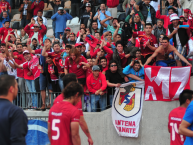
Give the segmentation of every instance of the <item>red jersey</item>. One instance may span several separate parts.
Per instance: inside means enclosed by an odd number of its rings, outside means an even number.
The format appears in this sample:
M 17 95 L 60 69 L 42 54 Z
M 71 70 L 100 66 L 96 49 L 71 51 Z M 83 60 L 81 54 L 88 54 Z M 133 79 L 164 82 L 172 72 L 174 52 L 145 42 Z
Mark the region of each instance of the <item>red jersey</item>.
M 0 12 L 1 14 L 4 10 L 5 12 L 7 8 L 7 10 L 10 9 L 11 9 L 11 7 L 9 3 L 10 2 L 5 2 L 7 1 L 3 2 L 1 0 L 0 5 Z M 3 10 L 3 11 L 2 12 L 2 10 Z
M 81 117 L 82 115 L 83 117 L 82 104 L 81 99 L 75 106 L 79 111 Z M 64 98 L 63 94 L 59 94 L 61 95 L 57 96 L 53 103 L 53 105 L 58 103 L 64 100 Z
M 75 73 L 78 79 L 81 78 L 86 78 L 86 73 L 82 68 L 83 65 L 80 63 L 83 62 L 87 63 L 87 61 L 85 57 L 81 55 L 79 61 L 78 65 L 75 61 L 74 59 L 71 65 L 69 61 L 70 57 L 67 57 L 65 61 L 65 67 L 68 71 L 68 73 Z
M 61 57 L 61 53 L 65 51 L 65 49 L 61 49 L 59 53 L 52 52 L 48 52 L 48 57 L 51 57 L 51 60 L 52 58 L 55 63 L 57 67 L 58 71 L 58 73 L 64 73 L 64 70 L 62 66 L 61 67 L 59 62 L 63 59 Z
M 4 27 L 0 28 L 0 36 L 1 34 L 3 38 L 1 43 L 5 43 L 5 39 L 8 34 L 8 31 L 10 31 L 10 35 L 11 34 L 15 35 L 12 28 L 8 28 L 8 29 Z M 8 42 L 10 40 L 10 36 L 9 35 Z
M 53 65 L 54 64 L 48 64 L 48 71 L 50 75 L 51 80 L 58 80 L 58 77 L 54 74 L 51 73 L 54 72 Z
M 13 52 L 13 55 L 18 57 L 17 58 L 16 60 L 15 58 L 15 62 L 19 65 L 23 64 L 26 60 L 24 59 L 23 54 L 19 54 L 18 52 Z M 19 68 L 17 68 L 17 77 L 24 78 L 24 70 Z
M 86 78 L 92 73 L 92 69 L 87 69 L 86 72 Z
M 149 54 L 153 54 L 154 51 L 153 51 L 149 48 L 146 46 L 146 44 L 149 40 L 151 46 L 156 47 L 158 47 L 157 38 L 152 34 L 151 33 L 150 37 L 147 37 L 145 33 L 146 32 L 140 31 L 136 31 L 138 32 L 133 32 L 133 36 L 134 38 L 139 37 L 140 41 L 140 47 L 142 55 L 145 56 Z
M 125 53 L 123 52 L 124 53 L 119 53 L 119 56 L 121 60 L 121 66 L 122 68 L 126 67 L 127 63 L 127 58 L 125 57 Z
M 71 137 L 71 123 L 74 122 L 79 122 L 80 118 L 79 112 L 75 106 L 73 106 L 70 102 L 64 101 L 62 101 L 52 106 L 49 112 L 48 122 L 50 123 L 51 133 L 51 144 L 54 145 L 59 145 L 63 144 L 68 145 L 73 145 Z
M 38 68 L 39 63 L 39 59 L 35 56 L 32 56 L 32 59 L 29 61 L 22 64 L 24 69 L 29 69 L 32 73 L 32 75 L 30 76 L 25 76 L 28 77 L 24 79 L 33 80 L 34 80 L 40 76 L 40 70 Z M 32 78 L 31 76 L 33 76 L 33 79 Z
M 168 128 L 170 132 L 170 145 L 183 145 L 185 140 L 185 136 L 181 135 L 178 133 L 179 127 L 183 118 L 184 115 L 186 111 L 186 108 L 182 107 L 178 107 L 174 109 L 170 112 L 168 119 L 169 119 L 168 126 Z
M 98 90 L 101 89 L 103 91 L 105 91 L 106 87 L 107 89 L 107 84 L 105 75 L 100 72 L 98 78 L 99 79 L 95 79 L 93 75 L 93 73 L 88 76 L 86 80 L 86 82 L 89 92 L 93 94 Z

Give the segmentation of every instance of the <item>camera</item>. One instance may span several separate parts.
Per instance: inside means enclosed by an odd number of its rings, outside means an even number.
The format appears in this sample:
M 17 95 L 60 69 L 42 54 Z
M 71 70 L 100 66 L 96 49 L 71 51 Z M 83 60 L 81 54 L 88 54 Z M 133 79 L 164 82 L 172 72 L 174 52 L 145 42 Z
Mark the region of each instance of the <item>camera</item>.
M 60 14 L 64 14 L 64 11 L 62 10 L 60 10 Z

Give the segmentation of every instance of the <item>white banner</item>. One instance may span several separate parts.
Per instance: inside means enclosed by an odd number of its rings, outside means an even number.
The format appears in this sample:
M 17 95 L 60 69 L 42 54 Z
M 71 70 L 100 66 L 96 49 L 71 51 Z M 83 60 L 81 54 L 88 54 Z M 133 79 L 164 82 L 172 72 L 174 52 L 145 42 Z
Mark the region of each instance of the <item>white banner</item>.
M 113 101 L 112 106 L 112 118 L 113 124 L 119 136 L 130 137 L 138 137 L 139 127 L 142 111 L 143 102 L 144 94 L 144 81 L 139 81 L 141 82 L 136 82 L 123 84 L 119 87 L 121 88 L 116 88 L 116 90 Z

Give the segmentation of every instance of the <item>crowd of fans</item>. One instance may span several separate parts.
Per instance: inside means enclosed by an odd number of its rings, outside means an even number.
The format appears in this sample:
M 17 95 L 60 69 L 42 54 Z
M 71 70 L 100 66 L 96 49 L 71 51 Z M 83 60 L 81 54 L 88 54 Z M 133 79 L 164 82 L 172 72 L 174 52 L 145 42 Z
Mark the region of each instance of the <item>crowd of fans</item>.
M 94 0 L 86 0 L 82 1 L 76 0 L 71 0 L 71 8 L 70 12 L 64 9 L 64 5 L 65 1 L 57 0 L 35 0 L 37 1 L 30 0 L 18 1 L 20 5 L 19 9 L 21 21 L 21 27 L 19 35 L 17 30 L 11 28 L 10 24 L 11 16 L 11 6 L 14 7 L 13 1 L 0 0 L 0 7 L 1 14 L 0 21 L 0 35 L 1 39 L 0 56 L 0 75 L 6 74 L 15 76 L 19 85 L 20 96 L 23 100 L 28 99 L 28 108 L 36 108 L 40 107 L 41 109 L 50 108 L 50 104 L 45 105 L 46 91 L 53 92 L 61 92 L 63 89 L 63 76 L 69 73 L 74 73 L 84 89 L 84 109 L 87 111 L 97 111 L 98 104 L 102 110 L 106 109 L 107 104 L 112 105 L 112 101 L 115 87 L 119 87 L 123 83 L 140 81 L 144 81 L 144 65 L 169 66 L 182 66 L 191 65 L 191 55 L 186 56 L 193 51 L 190 48 L 193 40 L 192 33 L 193 27 L 191 10 L 187 6 L 185 1 L 167 0 L 165 3 L 165 15 L 162 15 L 163 11 L 160 7 L 161 2 L 146 0 L 125 0 L 121 6 L 124 11 L 124 19 L 117 18 L 117 7 L 120 6 L 119 0 L 109 0 L 102 2 L 97 7 L 98 1 Z M 53 20 L 52 25 L 54 32 L 54 40 L 46 36 L 48 28 L 47 23 L 48 19 L 43 16 L 43 10 L 48 9 L 48 3 L 53 9 L 51 19 Z M 66 26 L 68 20 L 72 20 L 75 17 L 79 17 L 80 23 L 80 30 L 75 34 L 72 28 Z M 37 94 L 34 92 L 41 92 L 42 104 L 41 108 L 37 103 Z M 31 92 L 32 94 L 25 98 L 24 92 Z

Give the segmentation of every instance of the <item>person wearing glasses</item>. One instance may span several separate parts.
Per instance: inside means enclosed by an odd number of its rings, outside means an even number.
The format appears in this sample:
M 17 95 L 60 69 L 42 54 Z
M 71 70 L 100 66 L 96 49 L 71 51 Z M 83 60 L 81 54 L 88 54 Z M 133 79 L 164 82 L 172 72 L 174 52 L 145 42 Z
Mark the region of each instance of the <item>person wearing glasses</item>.
M 109 70 L 106 71 L 106 75 L 105 73 L 108 88 L 109 102 L 110 106 L 112 106 L 113 95 L 115 91 L 114 87 L 115 88 L 116 87 L 120 87 L 121 84 L 125 82 L 124 80 L 118 72 L 117 62 L 115 60 L 111 60 L 109 63 Z
M 40 9 L 37 14 L 37 17 L 34 18 L 36 24 L 38 24 L 38 21 L 41 21 L 46 27 L 47 25 L 47 20 L 43 15 L 43 13 Z
M 32 16 L 31 2 L 28 1 L 30 0 L 24 0 L 24 1 L 23 5 L 22 3 L 19 9 L 21 21 L 21 27 L 23 28 L 30 23 L 30 21 L 33 15 Z

